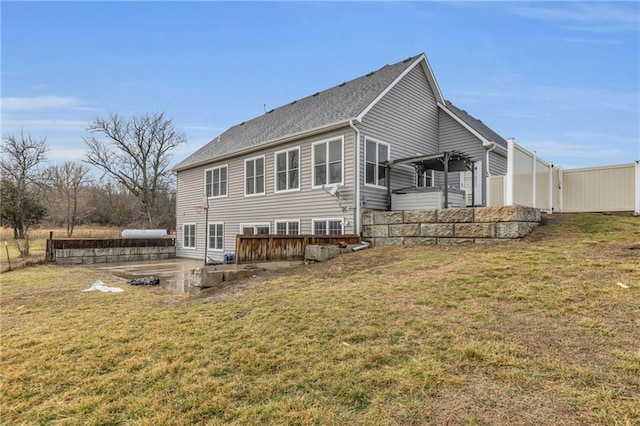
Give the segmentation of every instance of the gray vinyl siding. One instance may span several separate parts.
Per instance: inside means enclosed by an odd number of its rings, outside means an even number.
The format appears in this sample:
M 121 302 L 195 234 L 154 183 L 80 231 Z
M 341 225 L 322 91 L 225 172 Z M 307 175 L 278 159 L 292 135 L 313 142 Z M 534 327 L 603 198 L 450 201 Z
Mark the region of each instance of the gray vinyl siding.
M 468 155 L 475 161 L 482 161 L 482 174 L 486 177 L 486 148 L 483 146 L 482 141 L 475 136 L 445 112 L 440 109 L 440 127 L 439 131 L 440 143 L 440 151 L 449 151 L 454 150 L 462 152 Z M 460 183 L 460 173 L 450 173 L 449 180 L 449 185 L 459 187 Z M 486 180 L 483 178 L 482 204 L 486 205 L 485 197 L 486 193 Z M 437 183 L 442 184 L 438 179 Z
M 490 160 L 490 169 L 491 175 L 506 175 L 507 171 L 507 162 L 506 153 L 504 156 L 495 152 L 495 150 L 489 153 Z
M 245 155 L 178 172 L 177 223 L 178 227 L 177 256 L 202 259 L 205 251 L 205 213 L 195 207 L 203 204 L 204 184 L 204 170 L 224 164 L 228 165 L 228 196 L 224 198 L 210 198 L 209 222 L 224 223 L 224 250 L 207 252 L 212 259 L 221 260 L 224 253 L 235 251 L 236 235 L 240 233 L 240 224 L 259 223 L 269 222 L 271 233 L 275 233 L 274 220 L 300 220 L 300 234 L 312 234 L 312 219 L 332 219 L 345 218 L 345 233 L 353 233 L 353 209 L 349 208 L 345 213 L 333 198 L 322 189 L 312 189 L 312 143 L 344 137 L 344 185 L 339 187 L 339 193 L 345 201 L 344 206 L 353 208 L 354 181 L 354 132 L 350 127 L 280 145 Z M 275 193 L 274 153 L 286 149 L 300 147 L 300 191 Z M 244 196 L 244 160 L 265 155 L 265 184 L 266 194 L 248 197 Z M 196 250 L 184 249 L 182 243 L 182 223 L 196 223 Z
M 438 151 L 438 107 L 431 88 L 422 67 L 417 65 L 400 81 L 366 114 L 359 126 L 361 133 L 361 154 L 360 159 L 361 169 L 361 195 L 367 202 L 362 206 L 366 209 L 387 210 L 387 189 L 365 186 L 365 165 L 364 160 L 365 150 L 364 139 L 368 137 L 390 145 L 390 161 L 420 154 L 431 154 Z M 393 169 L 391 176 L 392 189 L 415 186 L 415 170 L 409 166 L 400 166 Z

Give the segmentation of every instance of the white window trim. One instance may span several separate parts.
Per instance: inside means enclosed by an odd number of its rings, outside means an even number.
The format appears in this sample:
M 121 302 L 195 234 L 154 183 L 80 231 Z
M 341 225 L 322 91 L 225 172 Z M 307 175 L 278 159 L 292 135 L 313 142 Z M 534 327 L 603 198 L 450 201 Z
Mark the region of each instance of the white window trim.
M 212 195 L 208 197 L 209 199 L 220 198 L 226 198 L 228 197 L 229 189 L 229 169 L 228 164 L 218 166 L 209 168 L 204 170 L 204 193 L 206 194 L 207 187 L 207 183 L 206 176 L 207 172 L 211 171 L 213 177 L 213 170 L 218 169 L 226 168 L 227 169 L 227 173 L 226 188 L 225 195 L 221 195 L 215 196 Z
M 390 161 L 391 155 L 391 148 L 390 144 L 380 141 L 370 137 L 364 137 L 364 155 L 363 159 L 364 165 L 363 170 L 364 174 L 363 179 L 365 188 L 366 187 L 381 189 L 387 189 L 387 185 L 383 185 L 371 184 L 366 182 L 367 149 L 367 143 L 368 141 L 372 142 L 376 144 L 376 159 L 377 157 L 378 149 L 377 145 L 379 144 L 387 146 L 388 156 L 387 161 Z M 377 174 L 377 167 L 376 169 L 376 176 Z M 389 171 L 387 168 L 387 174 Z
M 224 251 L 225 239 L 225 231 L 224 222 L 208 222 L 209 229 L 207 229 L 207 234 L 206 238 L 207 250 L 209 251 L 218 252 L 222 252 Z M 211 248 L 209 244 L 210 242 L 210 233 L 209 233 L 211 225 L 222 225 L 222 232 L 223 230 L 222 239 L 222 248 L 219 249 L 215 248 Z
M 274 193 L 300 192 L 301 184 L 301 173 L 302 165 L 300 151 L 300 147 L 298 146 L 296 147 L 278 151 L 274 153 L 273 161 L 274 167 Z M 293 189 L 279 190 L 277 188 L 277 176 L 278 172 L 277 167 L 277 154 L 287 153 L 287 187 L 289 186 L 288 177 L 289 170 L 288 167 L 288 153 L 297 150 L 298 152 L 298 187 Z
M 331 234 L 327 233 L 322 235 L 345 235 L 345 221 L 344 217 L 340 217 L 342 218 L 312 218 L 311 223 L 311 233 L 315 235 L 315 223 L 318 222 L 327 222 L 327 232 L 329 231 L 328 222 L 331 221 L 340 221 L 341 223 L 342 230 L 342 234 Z
M 301 230 L 301 223 L 300 219 L 280 219 L 274 221 L 274 225 L 273 230 L 276 235 L 277 233 L 277 225 L 280 223 L 287 223 L 287 234 L 285 235 L 302 235 Z M 290 223 L 291 222 L 296 222 L 298 225 L 298 234 L 290 234 L 289 232 L 289 228 L 288 223 Z
M 243 228 L 251 226 L 254 227 L 254 232 L 256 231 L 256 227 L 268 227 L 269 229 L 269 235 L 271 235 L 271 224 L 268 222 L 250 222 L 246 223 L 240 223 L 239 228 L 239 234 L 242 235 L 243 233 Z M 254 234 L 255 235 L 258 233 Z
M 197 225 L 194 221 L 189 223 L 183 223 L 182 226 L 182 248 L 188 250 L 196 250 L 197 248 Z M 194 246 L 186 246 L 184 245 L 185 237 L 185 228 L 188 226 L 193 226 L 194 228 Z
M 324 187 L 330 187 L 335 186 L 339 187 L 344 186 L 345 163 L 344 140 L 344 136 L 338 136 L 340 137 L 331 138 L 315 142 L 311 144 L 311 179 L 312 189 L 322 189 L 324 185 Z M 336 140 L 340 140 L 341 144 L 342 158 L 341 177 L 341 181 L 337 183 L 329 183 L 321 185 L 315 185 L 315 145 L 327 143 L 327 148 L 329 142 L 338 141 Z M 327 176 L 329 176 L 329 171 L 327 167 Z M 327 162 L 328 160 L 328 149 L 327 150 Z
M 435 185 L 435 171 L 431 169 L 430 170 L 426 170 L 423 174 L 423 176 L 427 176 L 425 175 L 429 174 L 431 178 L 432 185 L 428 186 L 425 185 L 424 187 L 434 187 Z M 416 173 L 416 187 L 419 187 L 419 181 L 420 177 L 418 173 Z
M 244 162 L 243 178 L 244 196 L 249 197 L 262 196 L 266 195 L 267 177 L 267 168 L 265 155 L 260 155 L 262 156 L 257 156 L 245 159 Z M 247 194 L 247 190 L 246 179 L 247 179 L 246 172 L 247 171 L 246 166 L 247 162 L 254 161 L 261 158 L 263 160 L 264 170 L 264 185 L 263 192 L 250 194 Z M 254 177 L 254 186 L 255 184 L 255 175 Z M 254 172 L 255 170 L 255 162 L 254 164 Z

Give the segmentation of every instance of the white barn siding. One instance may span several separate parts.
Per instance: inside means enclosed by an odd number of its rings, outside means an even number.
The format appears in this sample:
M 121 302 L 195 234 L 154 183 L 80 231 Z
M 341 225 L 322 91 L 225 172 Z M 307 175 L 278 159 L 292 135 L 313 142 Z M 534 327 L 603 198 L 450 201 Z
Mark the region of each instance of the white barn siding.
M 365 116 L 359 127 L 361 131 L 361 195 L 367 199 L 363 208 L 385 210 L 387 206 L 387 190 L 365 186 L 365 165 L 364 161 L 365 149 L 364 141 L 365 137 L 370 137 L 376 140 L 390 145 L 390 155 L 391 161 L 400 158 L 409 157 L 418 154 L 428 154 L 438 151 L 438 109 L 434 95 L 422 67 L 417 65 L 385 95 Z M 392 189 L 406 187 L 415 185 L 415 172 L 413 168 L 408 166 L 394 168 L 392 176 Z
M 240 233 L 240 224 L 259 223 L 269 223 L 271 233 L 275 233 L 274 220 L 299 220 L 301 234 L 312 234 L 312 219 L 332 219 L 345 218 L 345 233 L 353 233 L 353 210 L 343 211 L 334 199 L 321 189 L 312 189 L 312 170 L 311 155 L 312 143 L 344 136 L 344 186 L 339 188 L 339 193 L 345 201 L 344 206 L 353 207 L 354 181 L 354 165 L 353 161 L 354 153 L 354 131 L 348 127 L 341 130 L 330 132 L 237 157 L 212 163 L 178 173 L 177 223 L 178 227 L 177 256 L 203 259 L 205 247 L 205 211 L 195 209 L 203 204 L 204 190 L 204 171 L 209 168 L 227 164 L 228 168 L 228 197 L 209 199 L 209 223 L 220 222 L 224 223 L 224 249 L 220 251 L 209 251 L 208 255 L 213 259 L 222 260 L 224 252 L 235 252 L 236 235 Z M 283 193 L 275 193 L 274 152 L 300 146 L 300 190 Z M 265 172 L 266 194 L 249 197 L 244 196 L 244 159 L 265 155 Z M 182 227 L 183 223 L 197 223 L 197 246 L 195 250 L 184 248 L 182 242 Z

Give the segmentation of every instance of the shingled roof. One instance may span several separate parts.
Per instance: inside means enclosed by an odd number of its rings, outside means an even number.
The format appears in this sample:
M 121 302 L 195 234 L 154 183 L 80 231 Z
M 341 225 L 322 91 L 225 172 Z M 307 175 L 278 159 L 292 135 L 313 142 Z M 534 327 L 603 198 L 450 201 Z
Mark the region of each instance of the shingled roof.
M 203 164 L 214 159 L 228 156 L 255 148 L 316 129 L 328 128 L 339 123 L 347 123 L 361 114 L 399 77 L 420 58 L 425 56 L 420 54 L 392 65 L 387 65 L 363 76 L 282 106 L 250 120 L 233 126 L 178 164 L 173 170 L 183 170 Z
M 479 134 L 489 142 L 494 142 L 504 148 L 507 148 L 507 141 L 491 129 L 480 120 L 472 116 L 464 110 L 460 109 L 447 100 L 446 103 L 446 108 L 456 116 Z

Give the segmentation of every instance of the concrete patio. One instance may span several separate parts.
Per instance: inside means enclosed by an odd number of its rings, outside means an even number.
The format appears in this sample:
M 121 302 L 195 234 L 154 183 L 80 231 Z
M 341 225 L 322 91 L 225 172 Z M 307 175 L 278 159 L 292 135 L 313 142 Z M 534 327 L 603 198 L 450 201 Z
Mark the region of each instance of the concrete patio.
M 182 258 L 173 258 L 171 259 L 132 262 L 108 263 L 82 265 L 90 269 L 104 271 L 129 280 L 152 276 L 160 279 L 160 286 L 170 292 L 189 292 L 189 277 L 192 269 L 204 267 L 202 260 Z M 299 262 L 269 262 L 256 264 L 226 265 L 217 265 L 214 270 L 227 272 L 240 271 L 252 271 L 256 273 L 262 270 L 268 270 L 279 269 L 303 264 Z M 214 266 L 207 266 L 207 270 L 213 270 Z M 247 274 L 237 274 L 242 277 Z

